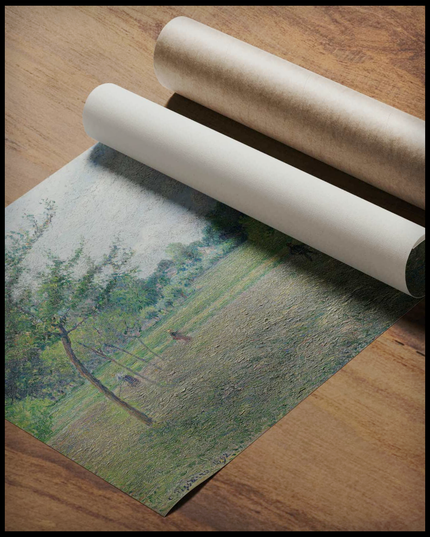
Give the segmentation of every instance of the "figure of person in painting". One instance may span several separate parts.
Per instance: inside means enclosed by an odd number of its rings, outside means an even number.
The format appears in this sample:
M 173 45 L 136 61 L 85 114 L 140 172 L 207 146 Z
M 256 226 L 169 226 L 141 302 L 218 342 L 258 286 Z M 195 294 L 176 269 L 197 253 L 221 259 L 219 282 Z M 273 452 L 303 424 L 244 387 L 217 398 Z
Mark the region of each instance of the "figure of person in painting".
M 313 252 L 310 248 L 303 244 L 293 245 L 288 244 L 288 246 L 290 250 L 291 255 L 302 255 L 311 261 L 312 261 L 312 257 L 311 257 L 310 253 L 314 253 Z
M 117 374 L 116 376 L 117 380 L 123 383 L 124 382 L 134 387 L 141 383 L 140 382 L 137 378 L 127 374 Z
M 170 329 L 169 328 L 168 332 L 174 340 L 178 341 L 181 340 L 187 342 L 191 341 L 192 339 L 192 338 L 177 331 L 174 331 Z

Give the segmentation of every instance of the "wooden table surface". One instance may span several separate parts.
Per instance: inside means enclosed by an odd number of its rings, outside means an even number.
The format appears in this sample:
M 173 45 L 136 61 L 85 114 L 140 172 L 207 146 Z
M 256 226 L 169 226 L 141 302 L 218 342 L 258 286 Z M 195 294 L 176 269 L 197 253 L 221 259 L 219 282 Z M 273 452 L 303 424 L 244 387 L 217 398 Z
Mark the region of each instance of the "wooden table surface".
M 423 301 L 210 480 L 189 495 L 165 519 L 6 421 L 6 530 L 424 530 L 424 305 Z M 94 87 L 105 82 L 115 83 L 216 129 L 422 224 L 424 212 L 202 107 L 170 93 L 157 82 L 153 69 L 153 50 L 158 33 L 173 16 L 186 15 L 375 98 L 424 119 L 424 7 L 410 7 L 218 7 L 214 6 L 50 7 L 7 6 L 6 11 L 6 204 L 12 202 L 95 143 L 83 131 L 81 116 L 85 99 Z

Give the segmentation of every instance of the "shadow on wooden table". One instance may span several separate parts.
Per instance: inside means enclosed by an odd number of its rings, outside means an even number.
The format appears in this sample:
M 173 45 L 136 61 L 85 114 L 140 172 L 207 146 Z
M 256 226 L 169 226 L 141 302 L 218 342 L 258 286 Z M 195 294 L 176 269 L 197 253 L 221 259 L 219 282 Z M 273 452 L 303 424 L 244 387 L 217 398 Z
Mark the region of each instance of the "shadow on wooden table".
M 166 105 L 167 108 L 197 122 L 258 150 L 329 183 L 423 226 L 424 224 L 425 211 L 343 172 L 241 124 L 177 94 L 173 94 Z
M 220 469 L 209 477 L 204 481 L 196 487 L 191 490 L 185 496 L 179 500 L 169 512 L 166 516 L 169 516 L 186 504 L 190 500 L 195 496 L 214 478 L 222 469 Z
M 423 299 L 412 309 L 395 323 L 391 329 L 393 335 L 399 344 L 404 344 L 398 341 L 400 339 L 413 349 L 420 355 L 425 356 L 425 299 Z

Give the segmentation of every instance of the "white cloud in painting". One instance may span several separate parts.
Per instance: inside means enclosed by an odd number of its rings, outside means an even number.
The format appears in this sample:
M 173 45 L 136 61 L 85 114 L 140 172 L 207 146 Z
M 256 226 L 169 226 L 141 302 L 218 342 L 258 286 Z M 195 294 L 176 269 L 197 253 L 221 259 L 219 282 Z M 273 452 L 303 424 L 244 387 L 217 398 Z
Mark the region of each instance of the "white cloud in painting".
M 179 242 L 186 244 L 200 239 L 206 222 L 204 216 L 214 207 L 214 200 L 135 161 L 102 145 L 97 144 L 6 208 L 6 232 L 20 230 L 25 222 L 22 217 L 24 213 L 40 216 L 43 212 L 43 205 L 39 202 L 45 198 L 56 201 L 57 211 L 50 227 L 28 257 L 27 261 L 33 274 L 43 269 L 46 263 L 45 251 L 49 249 L 62 258 L 68 257 L 78 245 L 82 236 L 85 241 L 85 251 L 95 259 L 101 258 L 107 251 L 115 236 L 119 236 L 122 244 L 135 250 L 134 262 L 140 267 L 142 277 L 151 274 L 159 261 L 166 257 L 165 250 L 170 243 Z

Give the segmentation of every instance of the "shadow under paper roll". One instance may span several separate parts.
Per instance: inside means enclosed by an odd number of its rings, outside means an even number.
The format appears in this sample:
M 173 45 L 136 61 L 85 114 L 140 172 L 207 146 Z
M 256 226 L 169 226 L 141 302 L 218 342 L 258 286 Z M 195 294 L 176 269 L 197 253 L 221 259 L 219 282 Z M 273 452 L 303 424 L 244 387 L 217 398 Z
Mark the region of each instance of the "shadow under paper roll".
M 409 292 L 413 297 L 420 298 L 425 295 L 425 240 L 412 250 L 409 256 L 406 267 L 406 282 Z

